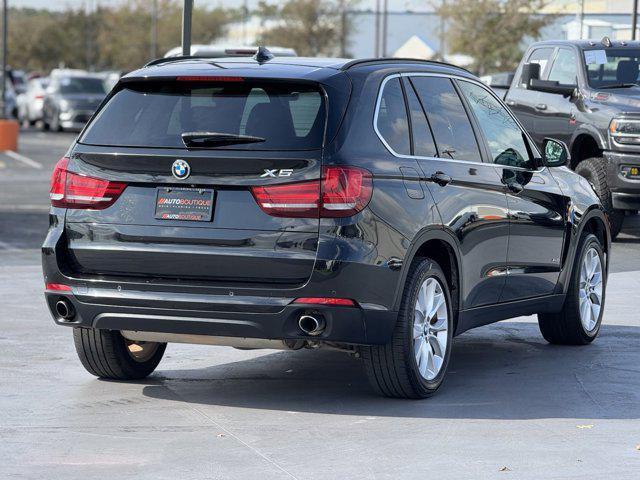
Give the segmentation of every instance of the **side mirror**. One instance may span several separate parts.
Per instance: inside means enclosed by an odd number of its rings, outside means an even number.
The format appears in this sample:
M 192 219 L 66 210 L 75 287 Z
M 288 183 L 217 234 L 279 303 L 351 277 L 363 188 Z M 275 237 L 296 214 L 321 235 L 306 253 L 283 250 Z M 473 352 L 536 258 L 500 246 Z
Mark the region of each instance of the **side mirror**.
M 536 63 L 528 63 L 523 65 L 521 77 L 521 82 L 529 88 L 531 81 L 535 79 L 539 80 L 541 71 L 540 64 Z
M 570 160 L 570 154 L 567 146 L 564 142 L 550 138 L 545 138 L 543 142 L 543 159 L 546 166 L 551 167 L 559 167 L 567 165 Z

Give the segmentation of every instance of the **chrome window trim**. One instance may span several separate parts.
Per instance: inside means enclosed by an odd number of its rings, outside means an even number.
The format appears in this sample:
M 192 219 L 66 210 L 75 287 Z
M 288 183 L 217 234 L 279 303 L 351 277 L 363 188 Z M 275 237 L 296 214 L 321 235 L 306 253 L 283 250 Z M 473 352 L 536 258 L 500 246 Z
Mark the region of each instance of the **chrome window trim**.
M 496 94 L 478 80 L 454 74 L 446 74 L 431 72 L 404 72 L 387 75 L 380 84 L 376 101 L 373 122 L 373 127 L 376 134 L 387 150 L 396 158 L 434 160 L 474 165 L 487 165 L 521 171 L 534 173 L 543 171 L 546 167 L 544 166 L 536 170 L 533 170 L 521 167 L 514 167 L 483 161 L 481 152 L 481 158 L 479 162 L 438 157 L 399 154 L 389 145 L 380 132 L 377 125 L 382 95 L 387 82 L 395 78 L 426 77 L 439 77 L 459 80 L 468 82 L 479 86 L 492 95 L 504 107 L 503 103 Z M 540 153 L 537 147 L 519 121 L 509 109 L 505 107 L 508 113 L 528 139 L 530 144 L 537 153 Z

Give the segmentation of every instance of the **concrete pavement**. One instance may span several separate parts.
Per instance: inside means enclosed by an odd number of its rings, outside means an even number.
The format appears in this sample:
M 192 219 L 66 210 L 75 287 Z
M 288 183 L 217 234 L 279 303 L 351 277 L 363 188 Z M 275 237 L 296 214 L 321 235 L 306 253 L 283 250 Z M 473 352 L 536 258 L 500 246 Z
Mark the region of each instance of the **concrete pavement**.
M 455 340 L 449 375 L 439 394 L 426 401 L 389 400 L 371 394 L 360 361 L 337 351 L 242 351 L 221 347 L 170 345 L 156 373 L 144 381 L 127 383 L 98 380 L 86 373 L 75 356 L 70 329 L 55 326 L 46 309 L 37 247 L 46 228 L 47 185 L 49 172 L 73 137 L 65 134 L 24 134 L 21 152 L 44 166 L 40 170 L 0 155 L 0 249 L 0 296 L 4 303 L 0 323 L 0 479 L 242 479 L 502 479 L 572 479 L 585 478 L 638 479 L 640 461 L 640 220 L 630 216 L 621 242 L 615 243 L 602 335 L 588 347 L 550 347 L 540 336 L 534 317 L 521 318 L 467 332 Z

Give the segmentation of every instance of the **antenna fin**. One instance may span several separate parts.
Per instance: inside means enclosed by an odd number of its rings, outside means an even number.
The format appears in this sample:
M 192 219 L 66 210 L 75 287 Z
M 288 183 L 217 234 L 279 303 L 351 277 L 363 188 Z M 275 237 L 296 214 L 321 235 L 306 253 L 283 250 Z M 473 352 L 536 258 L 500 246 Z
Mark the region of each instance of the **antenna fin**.
M 274 56 L 267 48 L 263 46 L 259 46 L 257 51 L 253 58 L 260 64 L 262 64 L 271 60 L 275 57 Z

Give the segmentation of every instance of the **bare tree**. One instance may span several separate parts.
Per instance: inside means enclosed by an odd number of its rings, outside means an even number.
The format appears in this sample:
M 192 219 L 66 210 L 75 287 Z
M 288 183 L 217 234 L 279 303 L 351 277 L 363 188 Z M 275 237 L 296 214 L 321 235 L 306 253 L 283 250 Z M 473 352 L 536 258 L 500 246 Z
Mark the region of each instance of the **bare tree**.
M 539 14 L 543 7 L 549 4 L 548 0 L 448 0 L 437 9 L 437 13 L 447 20 L 447 36 L 450 52 L 470 55 L 474 60 L 474 69 L 481 75 L 493 71 L 514 69 L 521 57 L 523 42 L 527 39 L 539 38 L 541 29 L 546 26 L 553 20 L 552 16 Z
M 347 13 L 357 2 L 357 0 L 289 0 L 281 5 L 268 4 L 264 1 L 260 2 L 256 13 L 265 20 L 265 28 L 259 39 L 259 43 L 294 48 L 300 56 L 321 56 L 346 55 L 348 47 L 348 35 L 352 28 L 351 22 Z

